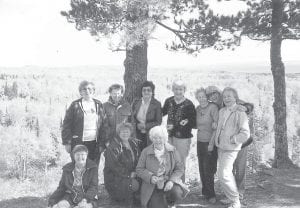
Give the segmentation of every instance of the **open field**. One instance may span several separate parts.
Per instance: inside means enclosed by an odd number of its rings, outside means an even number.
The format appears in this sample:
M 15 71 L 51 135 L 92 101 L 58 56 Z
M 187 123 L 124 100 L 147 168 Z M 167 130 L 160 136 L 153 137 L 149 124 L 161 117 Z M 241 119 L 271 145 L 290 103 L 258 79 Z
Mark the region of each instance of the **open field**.
M 96 88 L 96 97 L 103 102 L 107 100 L 108 96 L 107 89 L 112 83 L 122 83 L 123 70 L 116 67 L 105 66 L 101 67 L 51 68 L 41 68 L 29 67 L 12 69 L 6 68 L 0 68 L 0 116 L 1 120 L 0 131 L 0 182 L 1 186 L 0 199 L 0 207 L 45 207 L 45 197 L 56 188 L 61 172 L 61 168 L 69 159 L 60 143 L 60 124 L 66 108 L 70 102 L 78 97 L 78 83 L 85 79 L 95 82 Z M 256 169 L 260 163 L 266 164 L 273 155 L 273 111 L 272 107 L 273 99 L 273 83 L 271 74 L 262 69 L 263 73 L 249 72 L 239 72 L 211 71 L 199 69 L 184 69 L 154 68 L 149 70 L 149 75 L 148 79 L 153 81 L 156 86 L 155 97 L 162 102 L 168 97 L 172 95 L 171 84 L 174 79 L 180 78 L 186 81 L 188 87 L 186 96 L 197 105 L 194 95 L 195 90 L 201 86 L 216 85 L 221 89 L 227 86 L 235 87 L 239 91 L 240 98 L 255 105 L 255 142 L 252 146 L 252 153 L 249 159 L 249 173 L 257 173 Z M 300 126 L 300 73 L 288 73 L 287 77 L 288 131 L 290 154 L 296 164 L 300 164 L 299 132 Z M 190 184 L 196 188 L 199 184 L 199 178 L 196 155 L 196 143 L 194 137 L 187 165 L 187 177 Z M 251 194 L 255 194 L 256 186 L 252 189 Z M 30 205 L 31 201 L 35 201 L 37 205 Z M 101 173 L 99 181 L 103 181 Z M 294 69 L 300 68 L 300 66 L 295 66 Z M 252 66 L 244 66 L 250 69 Z M 254 71 L 260 70 L 256 67 Z

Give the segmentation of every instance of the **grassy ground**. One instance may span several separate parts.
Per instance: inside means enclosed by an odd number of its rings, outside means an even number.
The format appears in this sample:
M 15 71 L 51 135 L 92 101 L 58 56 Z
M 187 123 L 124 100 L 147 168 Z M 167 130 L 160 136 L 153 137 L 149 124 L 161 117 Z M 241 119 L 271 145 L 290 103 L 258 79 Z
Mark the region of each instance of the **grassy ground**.
M 300 169 L 279 170 L 275 169 L 265 169 L 257 173 L 250 175 L 247 181 L 246 199 L 243 202 L 243 208 L 276 208 L 283 207 L 296 208 L 300 207 Z M 33 197 L 27 196 L 23 197 L 8 199 L 0 201 L 0 208 L 45 208 L 47 203 L 46 197 Z M 203 208 L 207 207 L 214 208 L 221 208 L 225 206 L 218 203 L 214 205 L 208 204 L 203 198 L 201 194 L 201 185 L 195 184 L 195 186 L 191 188 L 191 192 L 184 201 L 177 205 L 177 207 L 192 208 Z M 125 206 L 110 204 L 109 198 L 102 184 L 100 187 L 100 193 L 99 208 L 120 208 Z M 216 184 L 217 197 L 218 199 L 222 198 L 218 184 Z

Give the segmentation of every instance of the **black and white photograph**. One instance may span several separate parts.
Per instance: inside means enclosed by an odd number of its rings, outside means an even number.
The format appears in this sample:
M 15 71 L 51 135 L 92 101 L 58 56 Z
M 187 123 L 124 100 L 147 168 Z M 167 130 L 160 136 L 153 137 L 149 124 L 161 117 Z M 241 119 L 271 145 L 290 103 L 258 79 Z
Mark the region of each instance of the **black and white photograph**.
M 0 208 L 300 208 L 300 0 L 0 0 Z

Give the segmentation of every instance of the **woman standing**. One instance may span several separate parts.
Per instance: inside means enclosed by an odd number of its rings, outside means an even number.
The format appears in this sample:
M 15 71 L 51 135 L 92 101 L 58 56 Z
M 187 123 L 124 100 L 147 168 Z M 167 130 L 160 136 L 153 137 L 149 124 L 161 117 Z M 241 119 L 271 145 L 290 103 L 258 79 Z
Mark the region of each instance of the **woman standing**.
M 210 203 L 216 203 L 216 197 L 214 187 L 214 175 L 216 171 L 217 165 L 217 149 L 214 147 L 210 147 L 213 151 L 209 152 L 209 144 L 213 145 L 212 138 L 214 132 L 217 126 L 218 118 L 218 108 L 216 104 L 208 102 L 207 96 L 204 88 L 201 88 L 196 91 L 196 99 L 198 100 L 199 104 L 196 109 L 196 115 L 197 113 L 196 122 L 198 131 L 197 132 L 197 151 L 199 167 L 200 176 L 202 184 L 202 194 L 208 199 Z
M 104 132 L 104 116 L 102 104 L 100 101 L 93 98 L 95 92 L 95 88 L 94 83 L 87 81 L 82 81 L 79 86 L 79 91 L 81 98 L 72 102 L 69 108 L 67 109 L 63 123 L 62 130 L 62 142 L 65 147 L 66 151 L 70 153 L 74 147 L 78 144 L 82 144 L 86 146 L 89 150 L 88 154 L 88 158 L 94 161 L 98 164 L 100 159 L 100 154 L 105 147 Z
M 192 129 L 196 127 L 196 114 L 195 107 L 191 100 L 190 100 L 185 97 L 185 93 L 187 88 L 185 83 L 181 80 L 175 80 L 172 85 L 172 90 L 175 95 L 166 99 L 162 110 L 163 116 L 167 115 L 167 126 L 169 133 L 169 142 L 176 148 L 179 153 L 185 169 L 186 165 L 186 160 L 189 154 L 191 143 L 191 138 L 193 137 L 192 133 Z M 185 174 L 183 174 L 182 180 L 185 181 Z
M 218 125 L 214 139 L 215 144 L 218 149 L 218 160 L 219 162 L 218 177 L 220 181 L 222 189 L 230 202 L 229 208 L 241 208 L 239 197 L 239 193 L 233 173 L 233 165 L 237 157 L 238 153 L 241 148 L 242 144 L 249 138 L 250 132 L 248 123 L 248 119 L 246 113 L 238 110 L 237 99 L 238 101 L 238 94 L 236 90 L 232 88 L 228 87 L 222 91 L 223 100 L 225 107 L 220 110 L 219 113 Z
M 107 118 L 107 122 L 108 128 L 106 129 L 107 133 L 107 137 L 106 146 L 110 143 L 110 140 L 115 138 L 116 136 L 116 129 L 119 124 L 126 122 L 130 122 L 131 116 L 131 107 L 129 103 L 125 100 L 123 96 L 124 92 L 124 89 L 122 85 L 116 84 L 114 84 L 110 86 L 108 91 L 110 95 L 108 101 L 103 104 L 104 111 Z
M 96 207 L 96 198 L 98 191 L 98 167 L 96 163 L 92 161 L 87 158 L 88 150 L 86 146 L 82 145 L 76 145 L 72 151 L 73 162 L 69 163 L 63 167 L 63 173 L 57 189 L 50 197 L 48 203 L 48 207 L 57 208 L 63 208 L 80 207 L 89 208 Z
M 118 133 L 116 137 L 112 139 L 110 144 L 106 150 L 104 154 L 105 154 L 104 179 L 105 187 L 113 201 L 122 202 L 126 204 L 132 203 L 134 199 L 134 194 L 138 191 L 139 187 L 139 183 L 137 179 L 135 170 L 140 153 L 138 146 L 136 142 L 132 137 L 132 128 L 131 124 L 127 123 L 123 123 L 118 125 L 116 133 Z
M 141 201 L 142 207 L 153 208 L 166 208 L 170 205 L 174 205 L 175 202 L 184 198 L 188 192 L 188 190 L 182 182 L 181 177 L 184 171 L 183 164 L 180 159 L 180 156 L 176 149 L 172 145 L 168 144 L 168 133 L 165 127 L 160 126 L 156 126 L 151 129 L 149 133 L 150 139 L 153 143 L 142 151 L 141 156 L 138 162 L 136 169 L 137 175 L 142 179 L 141 194 Z
M 162 122 L 162 120 L 161 103 L 157 100 L 154 97 L 155 86 L 152 81 L 147 81 L 142 84 L 141 91 L 142 91 L 142 95 L 141 99 L 135 100 L 132 105 L 132 122 L 134 127 L 136 131 L 136 137 L 139 141 L 139 146 L 141 151 L 150 144 L 148 133 L 149 131 L 152 127 L 160 125 Z

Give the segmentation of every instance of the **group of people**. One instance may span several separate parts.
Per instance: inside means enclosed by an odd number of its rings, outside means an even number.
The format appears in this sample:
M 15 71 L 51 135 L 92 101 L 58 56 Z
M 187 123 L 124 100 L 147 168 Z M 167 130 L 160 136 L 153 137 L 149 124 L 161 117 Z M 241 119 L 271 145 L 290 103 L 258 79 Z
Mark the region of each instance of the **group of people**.
M 48 206 L 53 208 L 86 207 L 96 207 L 98 188 L 98 167 L 101 153 L 105 154 L 105 162 L 103 174 L 105 187 L 112 200 L 126 205 L 137 204 L 145 208 L 163 208 L 173 206 L 176 202 L 185 198 L 189 191 L 185 183 L 185 166 L 187 157 L 189 153 L 192 135 L 192 129 L 197 129 L 197 151 L 200 176 L 202 184 L 202 193 L 211 204 L 216 203 L 216 197 L 214 189 L 214 175 L 218 172 L 218 178 L 226 198 L 222 202 L 232 208 L 239 208 L 244 189 L 244 182 L 247 154 L 247 147 L 251 142 L 249 126 L 247 114 L 252 113 L 253 105 L 240 100 L 235 89 L 228 87 L 221 92 L 217 87 L 213 86 L 198 89 L 195 94 L 199 104 L 196 108 L 191 100 L 185 98 L 186 86 L 182 80 L 175 80 L 172 85 L 173 96 L 166 99 L 163 106 L 155 97 L 155 85 L 150 81 L 144 82 L 141 87 L 141 97 L 130 104 L 123 98 L 124 87 L 116 83 L 108 89 L 110 95 L 108 101 L 103 104 L 94 98 L 95 86 L 92 82 L 82 81 L 79 86 L 80 99 L 73 101 L 66 112 L 62 128 L 62 142 L 65 147 L 66 151 L 70 153 L 72 161 L 63 167 L 63 173 L 57 190 L 50 196 Z M 167 125 L 163 127 L 162 122 L 163 116 L 167 116 Z M 217 169 L 217 160 L 219 164 Z

